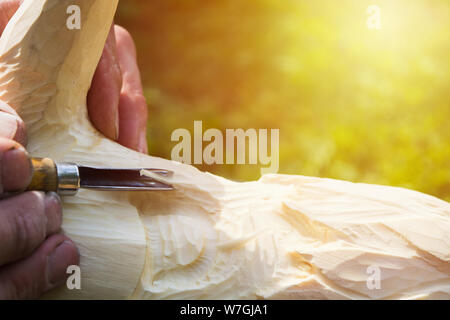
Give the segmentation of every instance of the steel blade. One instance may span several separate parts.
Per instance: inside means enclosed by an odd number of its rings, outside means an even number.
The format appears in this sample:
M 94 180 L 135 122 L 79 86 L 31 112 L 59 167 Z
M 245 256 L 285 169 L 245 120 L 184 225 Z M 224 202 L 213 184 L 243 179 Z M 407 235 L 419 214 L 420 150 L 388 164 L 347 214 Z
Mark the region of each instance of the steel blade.
M 160 182 L 145 176 L 141 176 L 140 171 L 143 170 L 147 170 L 165 176 L 170 176 L 171 172 L 166 170 L 158 169 L 140 169 L 106 168 L 98 168 L 79 166 L 80 182 L 80 188 L 116 191 L 167 191 L 174 190 L 173 186 Z

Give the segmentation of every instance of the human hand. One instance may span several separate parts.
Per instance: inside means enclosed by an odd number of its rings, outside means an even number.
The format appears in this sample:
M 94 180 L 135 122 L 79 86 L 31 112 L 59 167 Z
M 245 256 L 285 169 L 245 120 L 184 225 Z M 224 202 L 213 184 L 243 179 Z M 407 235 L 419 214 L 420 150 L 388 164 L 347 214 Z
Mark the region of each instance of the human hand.
M 67 276 L 66 271 L 68 266 L 78 264 L 79 260 L 78 250 L 70 239 L 58 233 L 62 222 L 61 199 L 54 193 L 27 192 L 7 199 L 0 200 L 0 299 L 13 299 L 36 298 L 45 292 L 64 283 Z M 26 135 L 25 124 L 11 107 L 0 101 L 0 195 L 23 191 L 31 181 L 32 172 L 31 163 L 23 146 L 26 142 Z M 2 0 L 0 4 L 0 34 L 20 4 L 20 1 L 8 1 Z
M 136 49 L 132 37 L 124 28 L 116 25 L 112 27 L 108 36 L 102 56 L 94 76 L 87 100 L 89 115 L 95 127 L 107 137 L 127 147 L 143 153 L 148 153 L 146 133 L 147 123 L 147 106 L 142 87 L 136 56 Z
M 0 200 L 0 299 L 14 299 L 37 298 L 46 292 L 64 283 L 67 277 L 66 271 L 68 267 L 79 263 L 79 254 L 73 242 L 66 236 L 59 234 L 62 221 L 61 199 L 56 193 L 27 192 L 11 198 Z M 25 126 L 23 122 L 11 107 L 0 101 L 0 195 L 24 191 L 30 182 L 32 175 L 32 169 L 29 157 L 22 144 L 26 144 L 26 137 Z

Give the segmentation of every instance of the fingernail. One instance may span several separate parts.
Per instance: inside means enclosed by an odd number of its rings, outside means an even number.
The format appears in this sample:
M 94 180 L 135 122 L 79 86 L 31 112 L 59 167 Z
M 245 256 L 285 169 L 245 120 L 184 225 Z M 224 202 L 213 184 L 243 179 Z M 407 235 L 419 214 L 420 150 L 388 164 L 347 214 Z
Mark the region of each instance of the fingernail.
M 19 126 L 17 117 L 11 114 L 4 112 L 0 112 L 0 121 L 2 125 L 0 127 L 0 136 L 3 137 L 10 139 L 13 139 L 15 136 Z
M 62 205 L 61 198 L 55 192 L 50 192 L 46 194 L 44 202 L 45 206 L 45 210 L 47 218 L 47 234 L 53 234 L 59 231 L 62 223 Z
M 69 266 L 76 265 L 79 263 L 79 256 L 78 251 L 72 241 L 66 240 L 56 247 L 48 257 L 47 266 L 47 279 L 51 285 L 56 286 L 61 284 L 68 278 L 67 270 Z
M 3 190 L 9 192 L 13 192 L 25 190 L 31 182 L 32 174 L 33 169 L 32 168 L 31 161 L 25 149 L 18 144 L 15 148 L 5 151 L 2 157 L 1 165 L 2 175 L 2 182 Z

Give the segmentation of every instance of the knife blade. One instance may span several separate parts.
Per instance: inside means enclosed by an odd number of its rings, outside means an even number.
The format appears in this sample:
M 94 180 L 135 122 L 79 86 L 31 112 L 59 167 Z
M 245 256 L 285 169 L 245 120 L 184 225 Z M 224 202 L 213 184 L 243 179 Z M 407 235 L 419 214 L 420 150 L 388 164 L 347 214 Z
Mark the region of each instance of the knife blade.
M 169 177 L 174 173 L 170 171 L 162 169 L 146 168 L 105 168 L 82 166 L 72 163 L 58 163 L 48 158 L 32 158 L 33 174 L 32 180 L 27 190 L 30 191 L 51 191 L 56 192 L 61 195 L 70 196 L 75 196 L 80 188 L 102 191 L 169 191 L 174 190 L 173 186 L 164 182 L 159 181 L 155 178 L 151 178 L 141 174 L 141 170 L 150 171 L 163 177 Z

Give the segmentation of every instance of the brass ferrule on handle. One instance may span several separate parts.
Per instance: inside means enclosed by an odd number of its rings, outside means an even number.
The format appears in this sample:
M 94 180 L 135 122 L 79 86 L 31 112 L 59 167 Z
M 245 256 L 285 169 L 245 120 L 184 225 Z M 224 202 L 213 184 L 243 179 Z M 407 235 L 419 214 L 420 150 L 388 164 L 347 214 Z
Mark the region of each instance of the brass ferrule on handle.
M 33 174 L 32 181 L 26 191 L 34 191 L 55 192 L 63 196 L 72 196 L 76 195 L 80 186 L 80 177 L 78 167 L 77 165 L 70 163 L 55 163 L 52 159 L 46 158 L 32 158 Z

